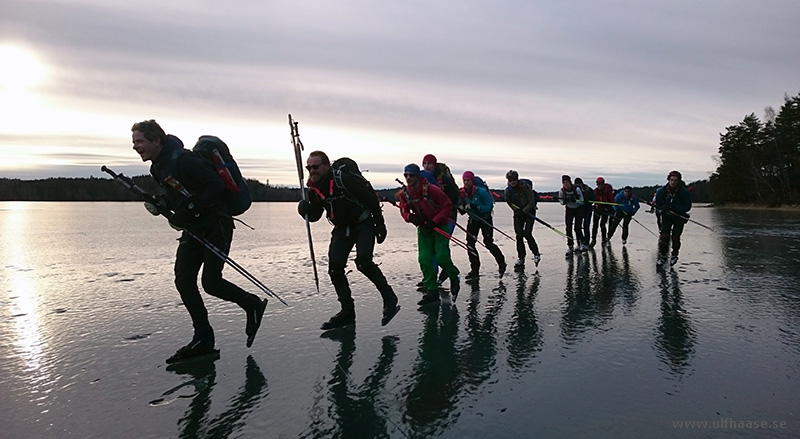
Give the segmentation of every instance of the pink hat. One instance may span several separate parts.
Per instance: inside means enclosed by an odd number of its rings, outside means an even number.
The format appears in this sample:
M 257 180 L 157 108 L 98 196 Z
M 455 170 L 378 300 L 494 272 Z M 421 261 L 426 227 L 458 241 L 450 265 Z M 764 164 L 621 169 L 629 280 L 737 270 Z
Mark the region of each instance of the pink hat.
M 428 154 L 423 157 L 423 164 L 427 162 L 433 163 L 437 163 L 437 161 L 436 157 L 432 154 Z
M 472 171 L 465 171 L 462 176 L 462 179 L 465 180 L 474 180 L 475 175 L 474 174 Z

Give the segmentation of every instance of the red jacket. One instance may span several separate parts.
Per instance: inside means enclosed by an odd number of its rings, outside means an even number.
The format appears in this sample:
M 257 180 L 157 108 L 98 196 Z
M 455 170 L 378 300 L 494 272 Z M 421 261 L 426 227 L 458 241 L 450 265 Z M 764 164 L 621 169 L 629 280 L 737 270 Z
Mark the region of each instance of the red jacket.
M 604 183 L 600 188 L 596 188 L 594 189 L 596 200 L 609 203 L 613 203 L 615 199 L 613 192 L 612 186 L 608 183 Z
M 414 213 L 438 226 L 448 223 L 453 208 L 452 203 L 449 198 L 440 188 L 428 183 L 426 180 L 420 179 L 420 183 L 415 189 L 408 185 L 397 198 L 398 198 L 401 215 L 406 222 L 409 222 L 409 216 Z

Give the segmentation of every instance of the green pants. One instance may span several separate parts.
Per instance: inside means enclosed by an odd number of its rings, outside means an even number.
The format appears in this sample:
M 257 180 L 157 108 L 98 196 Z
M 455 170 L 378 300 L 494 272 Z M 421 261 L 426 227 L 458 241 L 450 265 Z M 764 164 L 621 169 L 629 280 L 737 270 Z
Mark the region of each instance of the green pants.
M 434 263 L 434 255 L 436 262 L 448 275 L 451 280 L 455 278 L 459 275 L 459 269 L 453 264 L 450 253 L 449 239 L 432 229 L 424 227 L 418 227 L 417 231 L 418 239 L 418 259 L 423 276 L 423 281 L 428 291 L 438 291 L 437 275 Z

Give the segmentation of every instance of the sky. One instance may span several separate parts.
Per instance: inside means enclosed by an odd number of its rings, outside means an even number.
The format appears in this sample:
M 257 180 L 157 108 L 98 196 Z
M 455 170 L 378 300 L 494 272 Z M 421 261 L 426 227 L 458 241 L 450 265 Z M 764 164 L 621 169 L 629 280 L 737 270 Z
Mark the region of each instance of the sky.
M 598 175 L 616 187 L 663 184 L 670 169 L 680 170 L 687 182 L 706 178 L 716 169 L 720 134 L 752 112 L 762 118 L 766 107 L 780 108 L 785 97 L 800 93 L 800 4 L 796 0 L 755 2 L 734 0 L 662 2 L 567 0 L 557 2 L 446 0 L 327 1 L 219 1 L 1 0 L 0 5 L 0 177 L 30 179 L 53 177 L 103 177 L 102 164 L 127 175 L 146 174 L 149 168 L 131 148 L 131 124 L 153 118 L 190 148 L 201 134 L 217 135 L 228 143 L 245 176 L 275 185 L 299 186 L 287 115 L 297 120 L 306 158 L 312 150 L 324 150 L 332 159 L 346 155 L 356 160 L 376 188 L 395 187 L 404 166 L 432 153 L 457 176 L 470 169 L 494 187 L 502 187 L 509 168 L 532 180 L 539 191 L 558 190 L 562 173 L 582 177 L 590 186 Z

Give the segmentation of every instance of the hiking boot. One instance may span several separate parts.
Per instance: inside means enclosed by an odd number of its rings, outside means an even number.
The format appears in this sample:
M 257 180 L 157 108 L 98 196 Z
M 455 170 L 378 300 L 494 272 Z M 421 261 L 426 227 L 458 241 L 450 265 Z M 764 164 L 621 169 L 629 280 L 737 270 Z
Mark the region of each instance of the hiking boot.
M 478 278 L 479 276 L 478 270 L 472 270 L 465 276 L 465 280 L 468 281 L 473 280 Z
M 262 322 L 263 315 L 267 306 L 268 300 L 266 297 L 263 301 L 259 300 L 257 304 L 251 309 L 247 311 L 246 333 L 247 337 L 246 345 L 249 349 L 252 345 L 256 334 Z
M 438 290 L 434 291 L 429 291 L 418 301 L 418 305 L 424 305 L 432 303 L 435 303 L 440 301 L 440 296 Z
M 524 260 L 525 259 L 521 258 L 520 259 L 519 258 L 515 264 L 514 269 L 514 270 L 519 272 L 520 271 L 524 270 L 525 264 Z
M 457 275 L 456 277 L 450 279 L 450 293 L 452 297 L 452 299 L 454 302 L 460 290 L 460 279 Z
M 502 262 L 498 264 L 498 272 L 501 278 L 503 276 L 507 268 L 507 265 L 504 260 Z
M 399 311 L 400 307 L 398 304 L 397 296 L 393 295 L 395 296 L 384 301 L 383 311 L 382 315 L 381 326 L 386 326 Z
M 573 247 L 569 247 L 565 253 L 565 257 L 566 256 L 568 257 L 573 255 L 574 251 Z
M 217 352 L 214 348 L 214 340 L 202 339 L 193 339 L 189 344 L 180 348 L 170 357 L 165 362 L 169 364 L 181 361 L 190 358 Z
M 670 266 L 674 266 L 678 261 L 678 255 L 674 254 L 673 254 L 670 259 Z
M 355 314 L 354 310 L 344 310 L 344 309 L 339 312 L 333 316 L 326 322 L 321 325 L 320 329 L 324 330 L 328 330 L 355 324 Z
M 541 259 L 541 255 L 540 254 L 536 254 L 535 256 L 534 254 L 534 262 L 536 267 L 538 267 L 539 263 Z
M 442 270 L 439 274 L 438 279 L 438 284 L 441 285 L 445 282 L 444 281 L 448 279 L 448 275 L 446 271 Z
M 421 281 L 416 284 L 417 289 L 418 288 L 425 288 L 425 286 L 424 281 Z
M 666 264 L 666 255 L 663 255 L 659 254 L 657 260 L 656 265 L 658 266 L 662 266 Z

